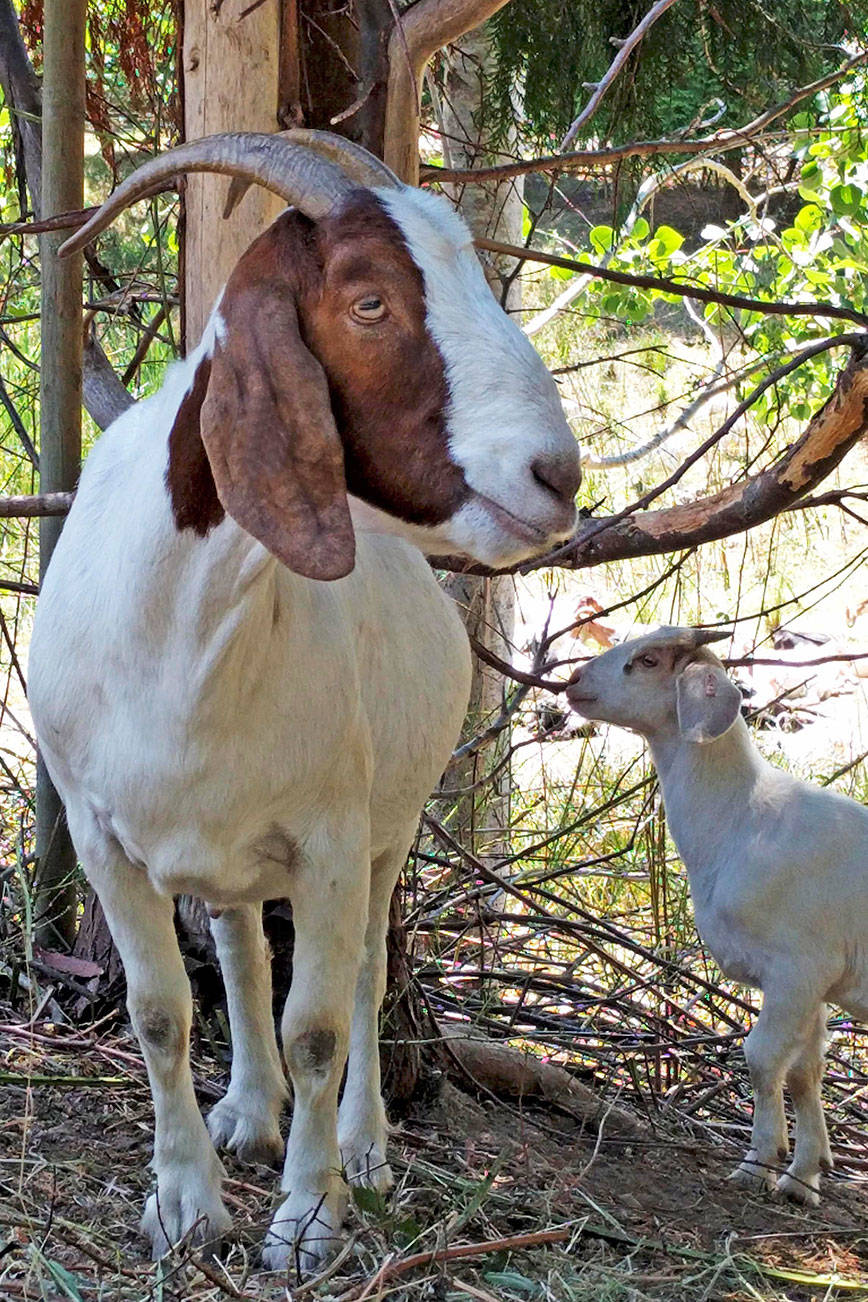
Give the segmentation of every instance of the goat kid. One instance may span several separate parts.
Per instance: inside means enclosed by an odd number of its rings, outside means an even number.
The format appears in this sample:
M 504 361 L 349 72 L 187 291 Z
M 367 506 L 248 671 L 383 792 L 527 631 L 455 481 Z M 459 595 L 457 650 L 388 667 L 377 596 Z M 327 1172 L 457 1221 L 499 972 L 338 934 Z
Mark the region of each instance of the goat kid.
M 278 1120 L 286 1089 L 270 1014 L 270 973 L 261 922 L 261 900 L 289 896 L 295 923 L 294 978 L 280 1028 L 295 1102 L 278 1207 L 265 1245 L 266 1264 L 312 1270 L 338 1239 L 348 1178 L 383 1189 L 390 1183 L 378 1063 L 377 1017 L 385 986 L 385 936 L 389 901 L 424 803 L 448 760 L 466 708 L 470 668 L 466 634 L 418 548 L 451 549 L 495 566 L 534 554 L 571 531 L 580 476 L 577 449 L 542 361 L 493 300 L 464 225 L 441 199 L 402 186 L 376 159 L 328 136 L 291 132 L 289 138 L 229 135 L 195 142 L 150 162 L 128 179 L 67 247 L 82 247 L 127 204 L 182 170 L 210 170 L 265 184 L 293 205 L 240 258 L 197 349 L 170 369 L 161 390 L 120 417 L 94 447 L 43 585 L 30 652 L 30 699 L 43 757 L 66 805 L 73 842 L 104 909 L 125 966 L 131 1018 L 143 1050 L 154 1098 L 156 1187 L 142 1221 L 157 1256 L 186 1234 L 209 1239 L 228 1229 L 215 1142 L 246 1158 L 282 1152 Z M 192 998 L 173 930 L 173 894 L 192 893 L 208 902 L 228 999 L 233 1045 L 230 1087 L 205 1124 L 196 1105 L 188 1056 Z
M 763 1009 L 744 1045 L 755 1099 L 751 1147 L 732 1177 L 745 1184 L 777 1189 L 798 1201 L 817 1205 L 820 1173 L 831 1169 L 832 1160 L 821 1100 L 827 1002 L 838 1003 L 859 1019 L 868 1016 L 868 811 L 854 800 L 797 780 L 767 763 L 754 748 L 741 712 L 742 696 L 706 643 L 730 634 L 690 628 L 664 628 L 609 650 L 573 673 L 566 694 L 571 707 L 583 717 L 628 727 L 647 739 L 661 784 L 668 825 L 688 872 L 698 929 L 725 975 L 763 991 Z M 785 1081 L 792 1098 L 796 1121 L 794 1154 L 788 1170 L 775 1179 L 789 1149 L 782 1090 Z

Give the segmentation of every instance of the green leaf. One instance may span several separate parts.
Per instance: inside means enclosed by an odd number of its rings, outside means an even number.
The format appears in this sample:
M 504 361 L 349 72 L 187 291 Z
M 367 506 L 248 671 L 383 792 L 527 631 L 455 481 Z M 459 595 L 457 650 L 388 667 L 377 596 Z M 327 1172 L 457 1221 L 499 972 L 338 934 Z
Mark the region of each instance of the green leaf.
M 613 245 L 614 234 L 612 226 L 602 225 L 597 225 L 590 230 L 589 235 L 590 242 L 594 250 L 599 254 L 603 254 L 611 249 Z
M 654 239 L 664 247 L 666 257 L 680 248 L 684 242 L 684 238 L 680 233 L 670 226 L 664 224 L 657 227 L 654 233 Z
M 631 233 L 631 238 L 639 242 L 644 242 L 647 238 L 650 232 L 650 226 L 645 218 L 641 217 L 636 220 Z
M 833 185 L 829 195 L 829 199 L 833 210 L 837 215 L 854 216 L 860 211 L 864 198 L 863 192 L 852 183 Z
M 87 1287 L 84 1282 L 59 1263 L 49 1258 L 43 1257 L 44 1262 L 57 1285 L 72 1302 L 84 1302 L 84 1298 L 81 1290 Z
M 799 230 L 807 234 L 811 233 L 821 225 L 823 215 L 818 205 L 810 203 L 800 209 L 794 220 L 794 226 Z
M 572 279 L 575 273 L 566 268 L 552 266 L 548 268 L 549 277 L 562 281 L 568 281 Z
M 541 1291 L 540 1283 L 511 1270 L 484 1272 L 484 1279 L 489 1283 L 528 1296 L 538 1295 Z
M 385 1196 L 382 1192 L 365 1186 L 356 1185 L 352 1187 L 352 1198 L 357 1208 L 363 1212 L 381 1219 L 387 1214 L 388 1206 Z

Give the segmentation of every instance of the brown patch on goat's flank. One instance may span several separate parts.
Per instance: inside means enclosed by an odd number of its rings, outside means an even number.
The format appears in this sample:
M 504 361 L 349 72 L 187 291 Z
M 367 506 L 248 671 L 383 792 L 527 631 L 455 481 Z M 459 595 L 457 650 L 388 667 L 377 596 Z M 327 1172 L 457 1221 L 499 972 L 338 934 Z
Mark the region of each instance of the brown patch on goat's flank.
M 192 386 L 182 399 L 169 436 L 169 461 L 166 473 L 166 481 L 178 530 L 191 529 L 201 537 L 224 519 L 224 509 L 218 497 L 214 479 L 202 439 L 200 427 L 200 413 L 208 388 L 211 372 L 211 358 L 205 357 L 197 367 Z

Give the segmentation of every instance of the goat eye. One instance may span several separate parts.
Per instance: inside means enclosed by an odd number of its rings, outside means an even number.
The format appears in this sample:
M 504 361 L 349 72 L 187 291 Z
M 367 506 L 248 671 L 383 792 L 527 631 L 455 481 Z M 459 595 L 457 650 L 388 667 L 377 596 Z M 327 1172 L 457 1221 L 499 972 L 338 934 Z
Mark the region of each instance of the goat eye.
M 657 666 L 658 662 L 657 658 L 648 654 L 640 656 L 640 663 L 645 667 L 651 668 Z
M 387 311 L 386 305 L 378 295 L 369 294 L 353 303 L 351 309 L 351 315 L 358 321 L 365 324 L 374 323 L 383 319 Z

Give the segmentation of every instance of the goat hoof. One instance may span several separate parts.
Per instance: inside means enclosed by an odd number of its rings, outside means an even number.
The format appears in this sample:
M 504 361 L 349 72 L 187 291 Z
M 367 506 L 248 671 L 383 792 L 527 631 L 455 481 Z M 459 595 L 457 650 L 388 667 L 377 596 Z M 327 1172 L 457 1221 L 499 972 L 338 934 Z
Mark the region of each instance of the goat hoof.
M 194 1180 L 186 1183 L 163 1181 L 160 1188 L 149 1196 L 146 1202 L 140 1228 L 151 1241 L 151 1259 L 158 1260 L 184 1238 L 191 1243 L 205 1248 L 210 1255 L 218 1255 L 224 1237 L 231 1230 L 232 1222 L 219 1194 L 199 1181 Z
M 351 1186 L 368 1188 L 384 1194 L 394 1186 L 394 1176 L 382 1150 L 376 1143 L 361 1147 L 353 1147 L 348 1150 L 341 1148 L 346 1180 Z
M 798 1176 L 792 1170 L 783 1174 L 777 1182 L 777 1192 L 791 1200 L 806 1206 L 815 1207 L 819 1205 L 820 1199 L 818 1189 L 819 1179 L 817 1175 Z
M 272 1110 L 248 1107 L 242 1110 L 226 1096 L 217 1103 L 208 1115 L 207 1127 L 214 1146 L 232 1152 L 243 1162 L 273 1166 L 279 1164 L 284 1154 L 284 1145 L 277 1118 Z
M 346 1195 L 341 1192 L 336 1194 L 294 1194 L 289 1196 L 276 1211 L 263 1247 L 263 1261 L 266 1269 L 287 1272 L 299 1280 L 314 1273 L 340 1246 L 341 1238 L 340 1231 L 346 1207 Z
M 729 1179 L 735 1183 L 745 1188 L 756 1192 L 769 1191 L 775 1188 L 776 1172 L 769 1167 L 758 1163 L 753 1159 L 748 1158 L 730 1173 Z

